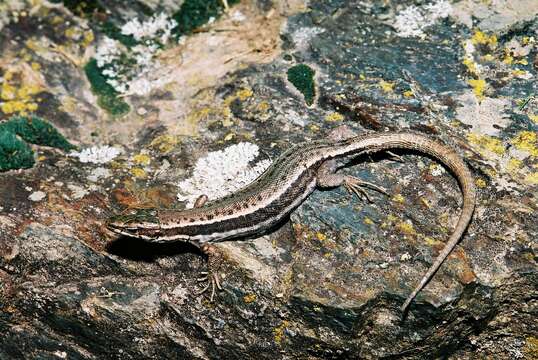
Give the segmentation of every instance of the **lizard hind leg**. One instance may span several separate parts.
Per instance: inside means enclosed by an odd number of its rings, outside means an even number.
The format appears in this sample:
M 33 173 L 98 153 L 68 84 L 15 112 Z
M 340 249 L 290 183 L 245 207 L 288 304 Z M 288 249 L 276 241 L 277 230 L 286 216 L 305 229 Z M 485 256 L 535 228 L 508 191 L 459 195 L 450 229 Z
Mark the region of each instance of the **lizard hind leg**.
M 349 175 L 336 173 L 338 166 L 336 160 L 329 160 L 322 164 L 318 170 L 317 175 L 317 186 L 321 188 L 328 188 L 341 186 L 343 185 L 350 193 L 358 196 L 362 200 L 364 197 L 367 201 L 371 202 L 371 201 L 365 189 L 367 188 L 375 190 L 384 194 L 388 195 L 387 191 L 381 187 L 374 184 Z

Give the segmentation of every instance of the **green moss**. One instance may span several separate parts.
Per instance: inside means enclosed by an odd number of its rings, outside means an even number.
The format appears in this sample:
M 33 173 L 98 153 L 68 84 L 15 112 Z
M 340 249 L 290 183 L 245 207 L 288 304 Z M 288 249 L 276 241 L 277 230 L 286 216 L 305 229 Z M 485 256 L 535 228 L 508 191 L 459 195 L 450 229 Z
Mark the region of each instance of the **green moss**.
M 98 105 L 113 115 L 118 116 L 122 115 L 128 112 L 130 109 L 129 105 L 124 101 L 118 97 L 118 94 L 112 86 L 106 82 L 106 78 L 102 74 L 99 68 L 98 68 L 96 60 L 92 58 L 86 65 L 84 69 L 87 77 L 90 82 L 92 90 L 98 97 Z
M 33 166 L 34 160 L 33 152 L 28 145 L 16 137 L 14 133 L 6 130 L 0 129 L 0 171 L 6 171 L 14 169 L 29 168 Z
M 287 76 L 288 80 L 303 94 L 306 104 L 310 106 L 313 104 L 315 96 L 315 86 L 314 79 L 315 71 L 308 66 L 303 64 L 299 64 L 292 67 L 288 69 Z
M 69 143 L 52 125 L 40 118 L 36 117 L 17 117 L 12 118 L 4 123 L 0 123 L 0 171 L 6 171 L 12 169 L 28 168 L 33 166 L 34 162 L 33 150 L 24 142 L 35 144 L 54 147 L 66 150 L 70 150 L 76 147 Z
M 185 0 L 178 11 L 171 17 L 177 21 L 178 25 L 173 31 L 177 36 L 190 33 L 195 29 L 207 23 L 212 17 L 217 18 L 221 13 L 223 9 L 222 0 Z M 228 4 L 231 5 L 238 3 L 240 0 L 228 0 Z
M 14 117 L 0 125 L 0 129 L 17 135 L 27 142 L 32 144 L 55 147 L 67 151 L 75 148 L 75 146 L 71 144 L 49 123 L 40 118 L 36 117 L 26 118 L 28 117 Z

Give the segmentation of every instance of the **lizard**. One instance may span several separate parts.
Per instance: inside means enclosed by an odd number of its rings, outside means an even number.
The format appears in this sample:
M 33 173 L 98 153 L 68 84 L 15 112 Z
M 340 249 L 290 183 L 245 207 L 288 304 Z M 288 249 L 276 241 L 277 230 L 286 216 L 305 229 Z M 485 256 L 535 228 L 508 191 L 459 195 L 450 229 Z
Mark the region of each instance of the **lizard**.
M 476 191 L 472 174 L 463 160 L 454 149 L 430 137 L 414 132 L 391 132 L 371 133 L 345 138 L 340 135 L 298 144 L 290 148 L 279 157 L 254 181 L 240 190 L 225 197 L 207 202 L 207 196 L 201 196 L 192 209 L 142 209 L 133 214 L 112 216 L 106 226 L 115 233 L 161 243 L 179 241 L 190 242 L 210 257 L 214 252 L 211 243 L 261 235 L 269 232 L 277 226 L 317 188 L 331 188 L 343 185 L 347 190 L 358 195 L 366 194 L 365 187 L 384 192 L 382 188 L 352 176 L 337 172 L 342 166 L 342 162 L 361 155 L 398 149 L 417 151 L 425 154 L 440 162 L 451 171 L 458 181 L 463 197 L 463 204 L 459 219 L 447 242 L 430 267 L 400 308 L 404 315 L 415 297 L 428 283 L 457 244 L 471 221 L 476 201 Z M 221 289 L 217 276 L 210 271 L 205 273 L 213 287 L 212 297 L 216 286 Z

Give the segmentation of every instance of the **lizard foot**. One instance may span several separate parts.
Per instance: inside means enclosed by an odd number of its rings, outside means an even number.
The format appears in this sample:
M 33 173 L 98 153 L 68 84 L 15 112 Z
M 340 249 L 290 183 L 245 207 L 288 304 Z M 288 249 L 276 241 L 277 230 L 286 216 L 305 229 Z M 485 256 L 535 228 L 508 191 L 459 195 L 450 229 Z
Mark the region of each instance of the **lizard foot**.
M 374 184 L 357 178 L 352 176 L 345 176 L 343 183 L 344 187 L 351 193 L 357 195 L 362 201 L 364 197 L 368 202 L 372 202 L 367 193 L 365 188 L 369 188 L 377 191 L 386 195 L 389 195 L 385 189 Z
M 402 156 L 396 154 L 390 151 L 386 150 L 385 152 L 390 156 L 393 161 L 397 161 L 398 162 L 403 163 L 405 162 Z
M 223 290 L 219 280 L 220 276 L 218 270 L 222 261 L 222 257 L 218 250 L 214 246 L 207 244 L 203 244 L 200 248 L 203 254 L 207 256 L 207 264 L 208 270 L 200 273 L 201 276 L 196 280 L 201 283 L 207 282 L 206 286 L 200 291 L 196 293 L 197 297 L 203 294 L 210 289 L 211 291 L 210 298 L 210 302 L 213 302 L 216 290 L 222 291 Z

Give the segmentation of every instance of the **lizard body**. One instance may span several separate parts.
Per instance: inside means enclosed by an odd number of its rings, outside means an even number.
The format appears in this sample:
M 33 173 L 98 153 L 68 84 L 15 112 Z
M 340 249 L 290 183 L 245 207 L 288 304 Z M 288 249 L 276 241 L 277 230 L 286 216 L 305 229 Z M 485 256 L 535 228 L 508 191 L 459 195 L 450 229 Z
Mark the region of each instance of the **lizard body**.
M 197 208 L 183 210 L 165 209 L 144 210 L 132 215 L 122 215 L 114 217 L 109 221 L 108 226 L 112 231 L 124 235 L 157 242 L 184 241 L 200 246 L 207 243 L 261 234 L 266 232 L 282 222 L 285 217 L 305 200 L 316 187 L 332 187 L 342 185 L 355 192 L 364 186 L 376 186 L 349 176 L 337 173 L 337 161 L 354 156 L 393 149 L 405 149 L 418 151 L 429 155 L 448 167 L 456 177 L 463 194 L 463 204 L 461 214 L 456 226 L 445 246 L 402 307 L 404 312 L 413 299 L 432 277 L 456 245 L 469 224 L 474 210 L 476 193 L 473 177 L 467 166 L 453 149 L 437 141 L 416 133 L 406 132 L 388 132 L 357 136 L 344 140 L 325 139 L 295 145 L 285 152 L 261 175 L 253 182 L 237 192 Z

